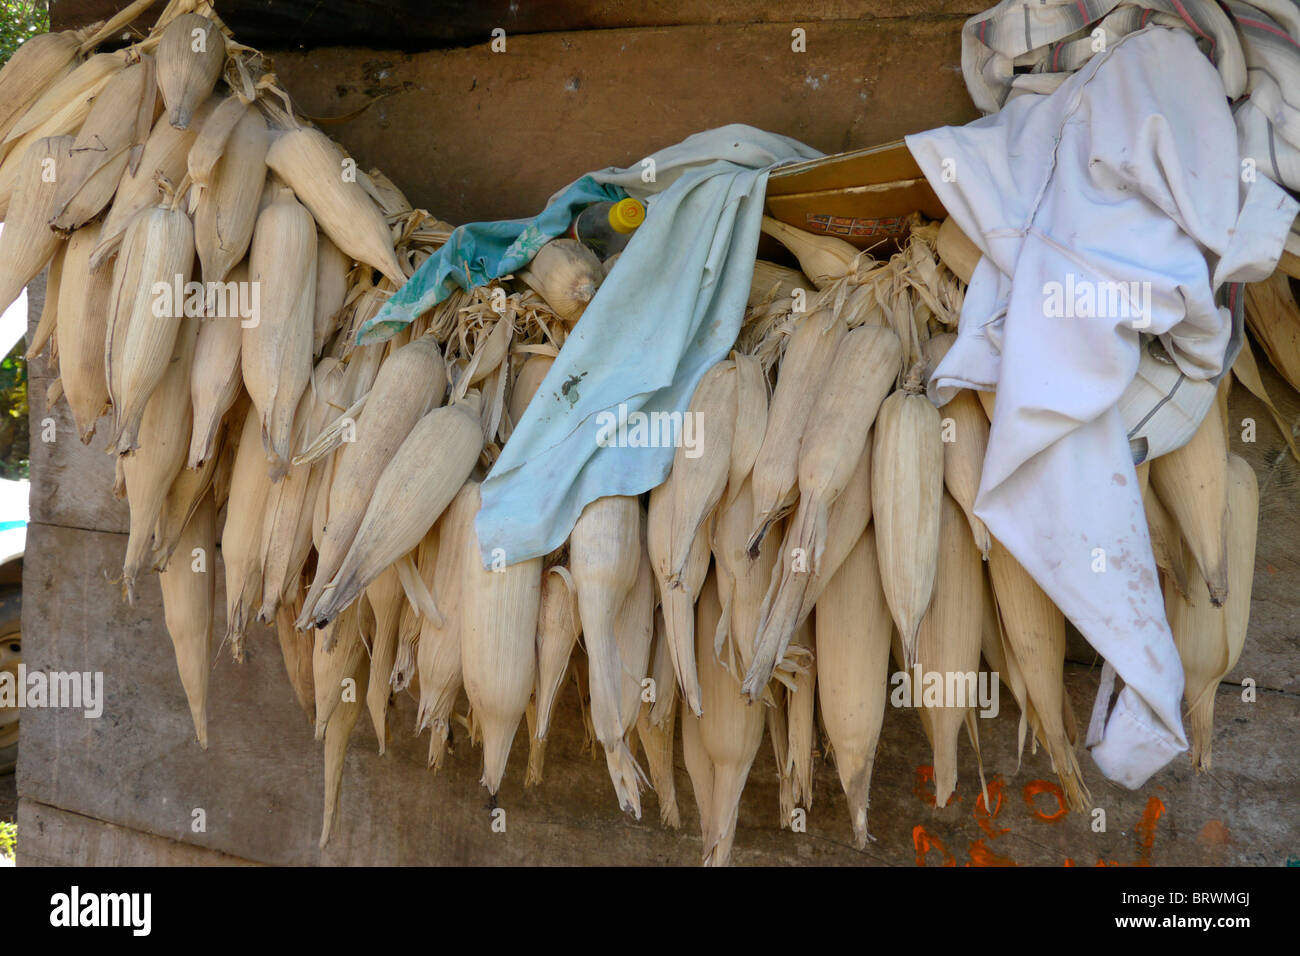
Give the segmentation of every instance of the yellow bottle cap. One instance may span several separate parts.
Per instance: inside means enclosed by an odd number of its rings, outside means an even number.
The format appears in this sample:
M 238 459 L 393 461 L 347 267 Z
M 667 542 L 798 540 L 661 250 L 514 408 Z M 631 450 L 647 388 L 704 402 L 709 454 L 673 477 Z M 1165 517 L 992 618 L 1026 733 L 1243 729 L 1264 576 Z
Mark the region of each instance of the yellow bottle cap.
M 611 228 L 620 233 L 630 233 L 641 225 L 645 217 L 645 207 L 637 200 L 630 198 L 625 198 L 612 205 L 609 210 L 609 220 Z

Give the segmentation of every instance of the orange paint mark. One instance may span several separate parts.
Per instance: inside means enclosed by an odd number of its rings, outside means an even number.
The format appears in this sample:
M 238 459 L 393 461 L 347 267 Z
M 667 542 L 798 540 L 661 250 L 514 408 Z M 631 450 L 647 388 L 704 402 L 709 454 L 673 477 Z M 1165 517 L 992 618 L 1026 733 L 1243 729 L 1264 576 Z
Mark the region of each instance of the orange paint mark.
M 912 792 L 925 804 L 932 807 L 936 806 L 936 798 L 932 790 L 932 786 L 934 779 L 934 769 L 932 765 L 923 765 L 916 768 L 914 785 Z
M 996 855 L 989 850 L 981 838 L 970 845 L 970 862 L 965 866 L 976 867 L 1014 867 L 1018 865 L 1014 860 Z
M 1044 822 L 1058 822 L 1066 816 L 1068 809 L 1061 788 L 1055 782 L 1040 779 L 1031 781 L 1024 786 L 1023 794 L 1026 805 L 1031 811 L 1034 818 Z M 1056 798 L 1059 808 L 1053 813 L 1047 814 L 1036 808 L 1034 798 L 1043 793 L 1050 794 Z
M 1062 865 L 1065 867 L 1076 867 L 1077 865 L 1072 858 L 1066 858 Z
M 1149 866 L 1158 821 L 1165 811 L 1166 807 L 1158 797 L 1151 796 L 1148 800 L 1141 819 L 1135 828 L 1138 839 L 1138 859 L 1135 866 Z
M 1225 846 L 1233 841 L 1229 828 L 1217 819 L 1211 819 L 1204 826 L 1198 836 L 1198 842 L 1207 846 Z
M 994 827 L 992 821 L 997 818 L 1002 806 L 1004 782 L 1002 778 L 998 775 L 988 782 L 987 790 L 992 804 L 991 813 L 985 804 L 983 792 L 978 795 L 973 812 L 973 816 L 980 827 L 991 839 L 1011 831 L 1007 828 L 998 829 Z
M 943 861 L 940 866 L 947 867 L 956 867 L 955 858 L 947 851 L 942 842 L 927 831 L 923 826 L 918 825 L 913 828 L 913 840 L 916 853 L 916 865 L 920 867 L 926 866 L 925 858 L 927 853 L 933 850 L 939 853 Z
M 1279 573 L 1279 569 L 1271 563 L 1266 563 L 1265 568 L 1266 566 L 1267 573 L 1271 575 L 1275 575 Z

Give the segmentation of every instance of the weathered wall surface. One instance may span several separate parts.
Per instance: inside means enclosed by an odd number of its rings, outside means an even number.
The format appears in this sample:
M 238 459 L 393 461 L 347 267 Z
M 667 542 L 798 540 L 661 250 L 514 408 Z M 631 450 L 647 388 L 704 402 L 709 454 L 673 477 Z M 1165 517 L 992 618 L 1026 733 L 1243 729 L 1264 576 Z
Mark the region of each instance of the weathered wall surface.
M 100 439 L 83 449 L 63 405 L 45 410 L 48 371 L 40 360 L 32 365 L 32 521 L 25 578 L 25 645 L 28 668 L 103 671 L 108 702 L 100 720 L 53 708 L 24 713 L 20 769 L 20 862 L 693 864 L 699 856 L 698 816 L 679 750 L 676 781 L 682 829 L 662 828 L 653 794 L 639 823 L 619 813 L 602 759 L 586 752 L 576 690 L 566 687 L 548 750 L 543 787 L 523 788 L 526 744 L 519 738 L 497 806 L 506 810 L 506 832 L 493 832 L 490 801 L 478 782 L 480 757 L 459 732 L 450 766 L 436 777 L 422 766 L 428 737 L 412 738 L 413 700 L 398 702 L 389 753 L 380 758 L 368 720 L 359 721 L 348 757 L 337 829 L 325 850 L 317 848 L 322 804 L 322 755 L 290 690 L 272 634 L 253 635 L 242 667 L 217 654 L 212 677 L 209 751 L 196 745 L 165 632 L 156 581 L 146 581 L 133 608 L 122 604 L 118 584 L 128 511 L 111 497 L 112 465 Z M 453 222 L 529 214 L 557 187 L 590 168 L 628 164 L 697 130 L 730 122 L 751 123 L 832 151 L 890 140 L 912 130 L 973 118 L 959 71 L 959 15 L 808 24 L 808 53 L 791 53 L 789 23 L 670 26 L 511 37 L 505 55 L 477 47 L 411 56 L 342 48 L 276 56 L 277 73 L 305 111 L 317 117 L 350 116 L 327 127 L 365 167 L 379 166 L 418 204 Z M 1109 785 L 1080 757 L 1096 804 L 1107 812 L 1103 832 L 1078 815 L 1048 821 L 1058 805 L 1050 793 L 1028 798 L 1035 781 L 1054 779 L 1045 754 L 1027 755 L 1017 768 L 1015 704 L 978 725 L 995 820 L 977 811 L 978 775 L 973 753 L 963 742 L 957 800 L 940 811 L 926 804 L 928 748 L 915 713 L 889 708 L 877 760 L 870 813 L 874 844 L 857 853 L 832 762 L 819 759 L 814 803 L 806 834 L 781 830 L 771 745 L 764 741 L 742 803 L 734 861 L 741 864 L 916 864 L 920 846 L 926 863 L 1277 863 L 1299 854 L 1300 655 L 1297 472 L 1258 402 L 1237 394 L 1231 414 L 1259 420 L 1259 442 L 1233 445 L 1254 464 L 1264 492 L 1251 634 L 1233 683 L 1250 676 L 1260 688 L 1253 704 L 1230 682 L 1220 688 L 1213 774 L 1197 775 L 1181 760 L 1136 794 Z M 1087 647 L 1075 644 L 1068 680 L 1076 711 L 1085 722 L 1098 679 Z M 1268 383 L 1293 421 L 1300 403 L 1267 369 Z M 54 419 L 57 441 L 41 442 L 42 420 Z M 204 810 L 205 829 L 194 830 L 195 809 Z

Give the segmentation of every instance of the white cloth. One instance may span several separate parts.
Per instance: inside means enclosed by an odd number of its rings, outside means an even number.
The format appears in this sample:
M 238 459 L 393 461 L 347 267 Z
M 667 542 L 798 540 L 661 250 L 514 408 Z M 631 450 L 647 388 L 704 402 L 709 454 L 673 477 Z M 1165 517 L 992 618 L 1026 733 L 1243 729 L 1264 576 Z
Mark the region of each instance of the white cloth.
M 649 200 L 646 217 L 570 335 L 484 483 L 477 527 L 485 567 L 498 552 L 508 565 L 550 552 L 564 542 L 585 505 L 601 496 L 638 494 L 661 484 L 671 468 L 675 447 L 625 447 L 599 442 L 603 412 L 684 412 L 703 373 L 727 354 L 737 337 L 750 288 L 769 169 L 823 155 L 794 140 L 740 124 L 696 134 L 652 156 L 653 167 L 607 168 L 590 175 L 599 182 L 619 184 L 633 196 Z
M 1223 282 L 1261 280 L 1273 270 L 1298 204 L 1263 176 L 1240 192 L 1237 138 L 1220 77 L 1185 32 L 1151 27 L 1118 40 L 1047 95 L 1029 93 L 1010 99 L 1000 112 L 963 127 L 936 129 L 906 140 L 950 215 L 983 252 L 963 306 L 957 341 L 932 375 L 929 394 L 940 405 L 962 387 L 997 390 L 997 402 L 975 512 L 1121 677 L 1125 685 L 1091 754 L 1105 776 L 1129 787 L 1139 786 L 1187 746 L 1180 717 L 1183 670 L 1165 616 L 1128 438 L 1117 404 L 1138 370 L 1140 328 L 1156 336 L 1188 380 L 1206 380 L 1220 373 L 1231 330 L 1230 315 L 1214 301 Z M 1143 314 L 1127 317 L 1112 309 L 1071 317 L 1049 313 L 1051 283 L 1097 291 L 1136 281 Z M 1096 573 L 1098 547 L 1104 550 L 1105 571 Z

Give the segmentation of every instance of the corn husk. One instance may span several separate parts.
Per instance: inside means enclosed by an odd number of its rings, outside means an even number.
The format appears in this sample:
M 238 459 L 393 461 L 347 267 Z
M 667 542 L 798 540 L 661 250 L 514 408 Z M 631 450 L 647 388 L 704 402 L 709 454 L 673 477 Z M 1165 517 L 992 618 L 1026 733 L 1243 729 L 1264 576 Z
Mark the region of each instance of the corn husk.
M 680 828 L 681 822 L 676 798 L 674 748 L 676 707 L 675 676 L 664 630 L 663 614 L 656 614 L 654 649 L 652 655 L 651 675 L 655 683 L 655 696 L 653 701 L 642 701 L 637 718 L 637 732 L 645 758 L 647 775 L 658 800 L 661 824 L 674 829 Z M 660 703 L 662 695 L 665 715 L 658 724 L 651 718 L 653 708 Z
M 798 259 L 803 273 L 807 275 L 819 289 L 825 288 L 834 281 L 852 272 L 855 268 L 860 252 L 846 241 L 827 235 L 814 235 L 764 215 L 761 228 L 763 232 L 778 240 Z
M 499 571 L 483 569 L 478 536 L 470 524 L 462 554 L 460 608 L 462 616 L 461 651 L 464 685 L 477 725 L 481 726 L 484 745 L 484 769 L 482 784 L 494 795 L 499 788 L 514 735 L 530 699 L 536 676 L 536 632 L 540 596 L 541 558 L 533 558 L 507 566 Z M 477 513 L 477 486 L 473 491 Z
M 715 577 L 710 575 L 702 589 L 697 610 L 697 657 L 700 674 L 702 714 L 698 719 L 699 744 L 712 768 L 708 800 L 709 816 L 703 831 L 703 861 L 705 866 L 723 866 L 728 864 L 735 833 L 740 797 L 762 738 L 765 721 L 762 708 L 750 706 L 741 694 L 739 680 L 724 668 L 713 651 L 711 637 L 716 631 L 722 612 Z M 697 789 L 697 803 L 704 804 Z
M 133 604 L 136 579 L 140 571 L 154 565 L 155 530 L 170 488 L 184 466 L 191 418 L 189 403 L 189 380 L 198 325 L 197 316 L 182 319 L 182 328 L 176 335 L 172 354 L 162 378 L 146 406 L 140 425 L 140 448 L 125 457 L 123 464 L 126 492 L 130 510 L 130 526 L 123 569 L 124 590 Z
M 969 285 L 977 264 L 982 255 L 978 248 L 950 217 L 941 224 L 938 233 L 936 246 L 940 261 L 965 284 Z
M 551 240 L 542 246 L 528 265 L 517 273 L 517 277 L 542 298 L 568 327 L 576 324 L 604 278 L 604 270 L 600 261 L 590 249 L 574 239 L 559 238 Z
M 140 60 L 113 76 L 95 99 L 65 162 L 61 163 L 49 224 L 57 230 L 70 234 L 101 212 L 113 196 L 124 172 L 136 170 L 153 124 L 156 95 L 153 58 L 144 54 Z
M 75 232 L 68 240 L 62 259 L 67 265 L 67 279 L 60 278 L 57 291 L 57 312 L 64 317 L 59 337 L 59 367 L 67 398 L 81 441 L 87 445 L 94 433 L 97 420 L 108 408 L 108 393 L 105 375 L 105 340 L 109 302 L 112 290 L 112 273 L 106 270 L 93 275 L 89 274 L 88 260 L 98 240 L 99 223 L 92 223 Z M 47 284 L 47 297 L 51 294 Z
M 291 432 L 295 410 L 311 375 L 316 253 L 316 230 L 310 214 L 285 191 L 257 219 L 249 260 L 249 279 L 259 291 L 259 313 L 241 331 L 241 365 L 244 383 L 260 415 L 263 442 L 275 481 L 287 472 L 291 456 Z
M 1226 531 L 1228 487 L 1227 463 L 1228 449 L 1221 415 L 1212 408 L 1187 444 L 1151 461 L 1150 482 L 1175 521 L 1194 558 L 1209 591 L 1211 603 L 1220 607 L 1228 592 Z
M 551 356 L 534 355 L 522 363 L 512 387 L 509 405 L 509 414 L 512 425 L 517 425 L 522 418 L 525 410 L 555 361 Z
M 226 584 L 227 618 L 227 639 L 236 660 L 242 660 L 244 633 L 260 602 L 262 593 L 261 542 L 264 507 L 228 507 L 221 540 Z M 260 438 L 260 420 L 255 407 L 251 403 L 243 421 L 230 482 L 229 498 L 232 504 L 242 502 L 265 502 L 270 494 L 271 483 Z M 322 732 L 330 713 L 321 713 L 319 694 L 317 700 L 318 729 Z
M 183 317 L 183 304 L 175 293 L 177 282 L 182 286 L 189 281 L 193 259 L 193 231 L 188 217 L 166 201 L 139 214 L 128 227 L 114 269 L 106 343 L 105 366 L 113 410 L 113 442 L 120 455 L 137 448 L 137 435 L 147 402 L 165 373 Z M 159 283 L 172 291 L 171 309 L 157 308 L 155 287 Z
M 216 462 L 214 458 L 198 469 L 182 468 L 170 486 L 154 531 L 153 550 L 153 566 L 160 570 L 166 568 L 183 532 L 198 505 L 214 484 Z
M 807 620 L 797 629 L 791 641 L 791 647 L 804 663 L 795 671 L 785 695 L 787 726 L 786 776 L 791 780 L 791 803 L 811 810 L 813 795 L 813 771 L 815 724 L 815 692 L 817 676 L 815 653 L 815 634 L 813 620 Z
M 1245 318 L 1248 325 L 1273 366 L 1294 389 L 1300 390 L 1300 305 L 1293 294 L 1286 274 L 1278 270 L 1266 281 L 1246 284 Z
M 298 610 L 294 603 L 280 605 L 276 615 L 276 630 L 288 678 L 298 701 L 310 724 L 315 724 L 315 694 L 312 669 L 313 646 L 315 640 L 314 631 L 300 631 L 293 625 Z
M 191 128 L 194 132 L 194 140 L 186 159 L 186 169 L 193 184 L 201 189 L 205 188 L 210 184 L 214 170 L 222 158 L 231 133 L 253 107 L 237 94 L 229 94 L 219 99 L 208 116 L 191 124 Z
M 201 189 L 193 206 L 197 252 L 205 282 L 221 282 L 250 249 L 262 211 L 258 207 L 267 177 L 266 157 L 271 138 L 265 122 L 256 110 L 250 109 L 245 112 L 227 139 L 221 158 L 213 170 L 208 185 Z M 315 320 L 315 296 L 307 296 L 312 302 L 311 317 Z
M 675 479 L 670 472 L 669 479 L 651 491 L 647 527 L 647 550 L 656 582 L 665 620 L 665 640 L 676 678 L 672 693 L 679 687 L 688 706 L 695 714 L 699 712 L 699 685 L 694 653 L 695 649 L 694 621 L 696 600 L 708 569 L 711 537 L 710 520 L 706 520 L 704 528 L 695 536 L 684 567 L 674 582 L 670 579 L 672 559 L 670 548 L 674 507 L 677 497 L 674 490 Z M 660 725 L 667 719 L 666 705 L 658 705 L 653 711 L 653 720 Z
M 921 625 L 918 636 L 916 671 L 924 684 L 929 675 L 938 674 L 946 687 L 950 675 L 974 675 L 978 678 L 984 593 L 981 559 L 961 510 L 950 495 L 942 498 L 937 583 L 933 601 Z M 931 733 L 936 801 L 938 807 L 946 806 L 957 784 L 957 739 L 976 700 L 977 684 L 963 685 L 967 698 L 964 707 L 945 699 L 936 707 L 924 706 Z
M 361 524 L 335 577 L 326 585 L 313 613 L 317 622 L 326 622 L 381 574 L 392 563 L 416 547 L 470 475 L 484 444 L 478 417 L 478 395 L 472 392 L 467 400 L 431 411 L 417 422 L 385 468 L 375 486 Z
M 907 667 L 915 666 L 917 633 L 933 593 L 939 542 L 939 518 L 943 487 L 943 449 L 939 412 L 920 389 L 918 368 L 913 369 L 904 388 L 886 398 L 877 417 L 873 454 L 872 505 L 884 592 L 901 638 Z
M 126 66 L 125 57 L 120 53 L 100 53 L 91 56 L 43 90 L 40 96 L 3 137 L 0 143 L 0 159 L 7 158 L 16 144 L 35 131 L 41 131 L 37 137 L 75 133 L 89 112 L 90 104 L 110 79 Z
M 362 702 L 358 695 L 340 704 L 333 712 L 322 735 L 324 739 L 324 774 L 325 784 L 324 807 L 320 847 L 325 848 L 333 828 L 340 795 L 346 752 L 351 734 L 362 711 Z M 357 685 L 369 680 L 369 665 L 363 654 L 357 659 L 351 678 Z
M 362 602 L 358 602 L 348 608 L 333 622 L 323 630 L 315 632 L 312 666 L 316 721 L 315 737 L 319 740 L 324 737 L 330 718 L 339 706 L 355 700 L 360 705 L 364 697 L 363 684 L 351 680 L 349 676 L 355 673 L 358 660 L 367 660 L 366 648 L 362 633 Z
M 341 327 L 342 313 L 348 290 L 348 278 L 353 262 L 324 234 L 320 232 L 317 243 L 317 265 L 313 328 L 313 354 L 319 356 L 322 352 L 328 339 Z
M 56 334 L 59 294 L 62 283 L 62 269 L 66 251 L 66 244 L 55 252 L 49 263 L 46 274 L 45 295 L 40 316 L 35 330 L 31 335 L 26 357 L 28 361 L 39 355 L 49 346 L 48 362 L 51 374 L 57 374 L 58 366 L 58 351 Z M 47 393 L 46 400 L 48 409 L 53 407 L 59 396 Z
M 640 789 L 650 782 L 632 754 L 630 741 L 640 710 L 644 681 L 649 671 L 654 634 L 655 586 L 648 556 L 642 548 L 635 583 L 629 591 L 616 617 L 614 627 L 621 678 L 618 702 L 618 718 L 623 728 L 621 746 L 604 748 L 607 765 L 621 809 L 640 819 Z
M 576 594 L 568 569 L 560 564 L 547 569 L 542 577 L 537 638 L 538 671 L 535 698 L 537 713 L 536 737 L 544 740 L 548 733 L 554 704 L 569 667 L 569 662 L 580 631 Z
M 416 722 L 417 731 L 431 727 L 429 765 L 436 768 L 441 764 L 448 743 L 452 710 L 463 683 L 461 649 L 463 612 L 462 587 L 464 555 L 472 545 L 473 526 L 479 503 L 478 482 L 468 481 L 458 492 L 437 524 L 438 544 L 432 590 L 443 618 L 442 622 L 426 617 L 422 618 L 417 655 L 420 689 L 420 702 Z
M 0 71 L 0 137 L 7 135 L 46 90 L 73 70 L 83 36 L 73 31 L 38 34 L 29 38 L 16 49 Z
M 755 518 L 748 545 L 750 555 L 755 555 L 769 525 L 789 509 L 797 489 L 799 446 L 819 392 L 847 330 L 842 310 L 823 307 L 806 316 L 797 324 L 787 347 L 769 410 L 767 428 L 752 471 Z
M 386 751 L 388 732 L 386 717 L 391 694 L 390 678 L 397 648 L 398 630 L 401 612 L 406 603 L 403 588 L 395 566 L 390 565 L 364 589 L 366 597 L 376 617 L 375 633 L 370 649 L 370 673 L 366 694 L 366 703 L 376 735 L 381 756 Z
M 32 279 L 39 274 L 60 248 L 60 238 L 45 225 L 54 207 L 58 187 L 65 168 L 70 161 L 69 151 L 73 142 L 70 137 L 53 137 L 38 140 L 24 152 L 14 194 L 0 236 L 0 313 L 8 308 Z
M 705 522 L 725 490 L 731 466 L 732 441 L 736 419 L 737 373 L 733 361 L 722 361 L 707 370 L 696 389 L 686 413 L 701 423 L 698 436 L 703 447 L 688 449 L 685 442 L 680 443 L 674 455 L 671 476 L 672 501 L 668 547 L 669 567 L 666 582 L 676 587 L 699 537 L 703 536 Z
M 175 129 L 184 130 L 189 127 L 199 105 L 210 96 L 221 74 L 225 59 L 225 39 L 215 21 L 195 13 L 187 13 L 174 18 L 162 31 L 157 50 L 157 82 L 166 108 L 167 120 Z
M 393 692 L 399 693 L 407 689 L 414 681 L 414 690 L 420 689 L 417 668 L 418 646 L 422 620 L 429 614 L 425 601 L 412 600 L 406 582 L 403 578 L 403 586 L 408 598 L 403 607 L 399 624 L 397 649 L 388 679 Z M 435 577 L 438 549 L 438 524 L 436 523 L 419 543 L 413 556 L 408 556 L 419 579 L 419 586 L 436 613 L 432 617 L 445 623 L 445 618 L 434 602 Z
M 353 259 L 378 270 L 398 286 L 405 284 L 406 277 L 395 255 L 391 236 L 379 209 L 356 180 L 346 178 L 345 157 L 337 145 L 318 129 L 302 127 L 277 135 L 266 156 L 266 163 L 294 192 L 337 247 Z
M 757 258 L 755 265 L 746 307 L 752 309 L 774 300 L 790 296 L 795 289 L 802 288 L 807 289 L 811 284 L 803 272 Z
M 203 749 L 207 749 L 207 700 L 212 651 L 211 645 L 215 596 L 216 517 L 212 494 L 208 491 L 201 499 L 181 534 L 178 544 L 182 559 L 172 563 L 159 576 L 166 628 L 171 639 L 179 673 L 189 706 L 198 742 Z
M 1189 571 L 1184 559 L 1185 551 L 1181 535 L 1176 524 L 1149 483 L 1141 490 L 1154 558 L 1158 567 L 1182 596 L 1189 595 Z
M 243 383 L 241 359 L 242 321 L 238 308 L 230 310 L 228 301 L 220 305 L 214 299 L 200 327 L 191 382 L 191 400 L 194 418 L 187 467 L 198 468 L 211 458 L 222 419 L 242 391 Z M 237 286 L 248 281 L 247 267 L 242 264 L 230 274 L 230 281 Z
M 318 560 L 316 573 L 298 625 L 306 626 L 321 594 L 337 572 L 366 513 L 365 508 L 384 469 L 417 422 L 428 410 L 441 404 L 445 390 L 445 367 L 437 342 L 429 335 L 398 349 L 381 365 L 364 407 L 355 419 L 355 441 L 345 442 L 338 451 L 328 485 L 329 492 L 320 503 L 331 518 L 324 526 L 323 538 L 317 540 Z M 349 362 L 349 374 L 354 368 L 365 369 L 364 357 L 358 356 Z
M 994 537 L 988 563 L 998 612 L 1009 656 L 1014 655 L 1025 683 L 1027 697 L 1038 722 L 1038 731 L 1053 763 L 1069 808 L 1081 811 L 1090 805 L 1090 796 L 1083 782 L 1074 750 L 1069 742 L 1063 718 L 1065 699 L 1063 678 L 1065 651 L 1065 618 L 1017 560 Z

